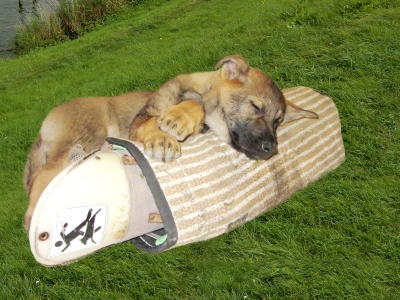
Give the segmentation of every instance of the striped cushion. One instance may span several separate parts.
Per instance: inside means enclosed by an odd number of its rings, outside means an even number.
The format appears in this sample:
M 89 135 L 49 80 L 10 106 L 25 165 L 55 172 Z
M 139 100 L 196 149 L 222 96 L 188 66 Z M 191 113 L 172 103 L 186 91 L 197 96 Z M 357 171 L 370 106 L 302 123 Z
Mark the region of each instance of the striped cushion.
M 190 138 L 182 144 L 182 156 L 177 160 L 167 164 L 149 158 L 150 164 L 163 191 L 175 223 L 178 237 L 174 247 L 215 237 L 251 220 L 283 202 L 300 189 L 319 178 L 327 172 L 339 166 L 345 160 L 345 155 L 338 112 L 331 98 L 308 87 L 297 87 L 283 90 L 286 98 L 301 107 L 318 113 L 319 119 L 303 119 L 282 125 L 278 129 L 279 154 L 266 161 L 249 160 L 245 155 L 236 151 L 220 140 L 212 132 Z
M 332 99 L 304 86 L 283 90 L 285 97 L 301 107 L 318 113 L 319 119 L 301 119 L 278 127 L 279 154 L 266 161 L 251 160 L 220 140 L 212 132 L 191 137 L 182 144 L 182 156 L 173 162 L 163 163 L 148 158 L 142 151 L 142 145 L 135 146 L 131 141 L 107 138 L 114 150 L 95 151 L 73 163 L 55 177 L 40 197 L 33 215 L 29 236 L 32 252 L 37 260 L 44 265 L 52 266 L 71 262 L 107 246 L 129 240 L 146 253 L 157 253 L 179 246 L 212 238 L 233 229 L 278 205 L 300 189 L 319 178 L 325 173 L 339 166 L 345 156 L 338 113 Z M 161 215 L 162 223 L 154 224 L 148 217 L 155 213 Z M 133 156 L 132 163 L 124 163 L 124 155 Z

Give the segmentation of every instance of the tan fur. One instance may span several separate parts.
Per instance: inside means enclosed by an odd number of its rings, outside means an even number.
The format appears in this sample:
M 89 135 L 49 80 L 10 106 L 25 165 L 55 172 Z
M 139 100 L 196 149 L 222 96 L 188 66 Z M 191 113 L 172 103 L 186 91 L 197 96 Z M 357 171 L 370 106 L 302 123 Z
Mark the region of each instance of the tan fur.
M 69 151 L 75 144 L 80 144 L 86 152 L 91 152 L 99 149 L 107 136 L 135 140 L 142 143 L 146 154 L 165 161 L 180 157 L 180 142 L 190 135 L 201 131 L 204 122 L 225 141 L 251 158 L 267 159 L 276 153 L 275 130 L 277 125 L 283 121 L 286 107 L 291 106 L 284 118 L 290 121 L 303 117 L 319 117 L 315 114 L 293 106 L 285 101 L 281 92 L 272 80 L 261 71 L 250 67 L 245 59 L 237 54 L 223 58 L 215 67 L 221 67 L 218 71 L 179 75 L 164 84 L 155 92 L 136 92 L 114 97 L 93 97 L 81 98 L 62 104 L 51 111 L 42 124 L 39 135 L 32 147 L 25 169 L 24 184 L 30 198 L 30 202 L 25 217 L 24 226 L 28 228 L 36 204 L 42 192 L 54 177 L 70 164 Z

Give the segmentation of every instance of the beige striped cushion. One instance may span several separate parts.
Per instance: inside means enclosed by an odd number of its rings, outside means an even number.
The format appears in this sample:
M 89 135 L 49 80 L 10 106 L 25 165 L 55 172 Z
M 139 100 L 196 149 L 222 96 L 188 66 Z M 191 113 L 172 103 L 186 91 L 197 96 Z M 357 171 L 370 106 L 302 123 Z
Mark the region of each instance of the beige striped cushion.
M 256 217 L 286 200 L 294 193 L 320 177 L 325 173 L 339 166 L 345 160 L 345 155 L 338 112 L 331 98 L 306 87 L 295 87 L 283 91 L 286 98 L 301 107 L 318 113 L 319 119 L 303 119 L 282 125 L 278 130 L 279 154 L 266 161 L 249 160 L 244 154 L 237 152 L 228 145 L 222 142 L 212 133 L 192 137 L 182 145 L 182 156 L 176 161 L 166 164 L 149 159 L 172 212 L 177 227 L 178 241 L 174 247 L 215 237 Z

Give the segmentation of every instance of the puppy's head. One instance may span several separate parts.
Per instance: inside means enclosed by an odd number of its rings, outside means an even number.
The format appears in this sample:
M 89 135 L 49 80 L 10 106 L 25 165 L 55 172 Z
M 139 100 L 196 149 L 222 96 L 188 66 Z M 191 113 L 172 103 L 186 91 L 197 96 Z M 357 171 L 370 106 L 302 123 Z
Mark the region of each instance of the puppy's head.
M 216 101 L 210 101 L 213 105 L 206 106 L 206 122 L 212 130 L 236 149 L 252 159 L 268 159 L 277 153 L 277 144 L 276 131 L 278 126 L 283 122 L 289 122 L 301 118 L 318 118 L 317 114 L 304 110 L 285 100 L 281 91 L 273 81 L 261 71 L 250 67 L 245 59 L 237 54 L 223 58 L 215 67 L 223 66 L 219 71 L 220 78 L 213 87 L 213 97 Z

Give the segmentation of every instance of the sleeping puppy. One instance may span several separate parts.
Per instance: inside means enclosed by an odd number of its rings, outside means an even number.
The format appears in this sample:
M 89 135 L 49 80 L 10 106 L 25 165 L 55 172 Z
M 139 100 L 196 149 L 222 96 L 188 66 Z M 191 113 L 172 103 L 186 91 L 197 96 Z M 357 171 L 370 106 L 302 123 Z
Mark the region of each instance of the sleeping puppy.
M 220 60 L 215 67 L 216 71 L 179 75 L 167 82 L 154 92 L 134 92 L 114 97 L 93 97 L 81 98 L 62 104 L 51 111 L 44 121 L 38 136 L 31 149 L 25 169 L 24 184 L 30 199 L 29 205 L 25 216 L 24 226 L 28 229 L 34 209 L 41 194 L 53 178 L 70 164 L 69 151 L 75 144 L 80 144 L 85 152 L 91 152 L 99 149 L 107 136 L 142 142 L 146 155 L 165 161 L 178 158 L 180 154 L 180 142 L 190 135 L 201 131 L 205 122 L 219 137 L 252 159 L 267 159 L 277 153 L 276 129 L 283 121 L 287 122 L 302 118 L 318 118 L 317 114 L 302 109 L 285 100 L 282 93 L 275 83 L 261 71 L 250 67 L 247 61 L 239 55 L 231 55 Z

